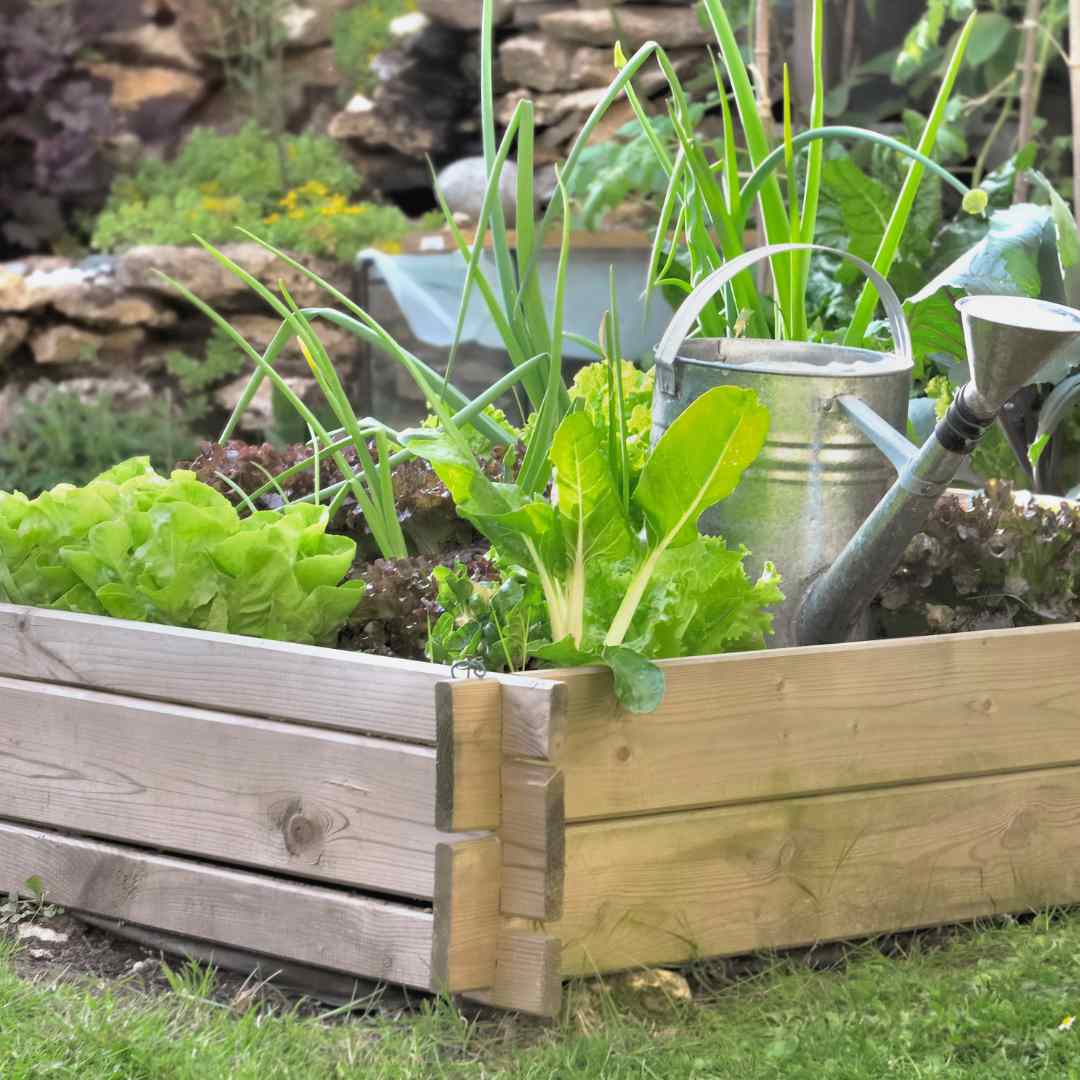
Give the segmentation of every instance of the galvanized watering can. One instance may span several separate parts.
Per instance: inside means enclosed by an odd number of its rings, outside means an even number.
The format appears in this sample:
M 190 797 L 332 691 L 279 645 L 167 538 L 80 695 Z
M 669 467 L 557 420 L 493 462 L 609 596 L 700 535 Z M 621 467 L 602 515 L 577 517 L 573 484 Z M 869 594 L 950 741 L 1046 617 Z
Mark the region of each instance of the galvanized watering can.
M 913 366 L 910 334 L 895 290 L 868 263 L 846 252 L 812 245 L 781 244 L 760 248 L 730 261 L 702 281 L 681 305 L 657 348 L 652 437 L 654 442 L 692 400 L 715 385 L 732 385 L 754 389 L 772 417 L 768 442 L 733 495 L 701 517 L 701 529 L 751 549 L 751 566 L 773 561 L 782 575 L 786 600 L 777 614 L 771 646 L 845 641 L 863 634 L 866 610 L 960 467 L 1010 397 L 1058 350 L 1080 336 L 1080 312 L 1048 302 L 1011 297 L 970 297 L 959 302 L 973 379 L 958 392 L 946 415 L 920 450 L 904 437 Z M 732 338 L 686 340 L 707 302 L 739 273 L 770 255 L 797 250 L 822 251 L 851 261 L 869 277 L 880 295 L 895 347 L 889 354 L 831 345 Z

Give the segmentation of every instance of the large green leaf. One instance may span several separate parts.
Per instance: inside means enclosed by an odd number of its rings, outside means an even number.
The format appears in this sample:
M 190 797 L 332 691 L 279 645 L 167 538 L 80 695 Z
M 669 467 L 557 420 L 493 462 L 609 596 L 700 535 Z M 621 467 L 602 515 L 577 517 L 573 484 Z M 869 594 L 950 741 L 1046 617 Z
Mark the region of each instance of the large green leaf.
M 955 288 L 974 295 L 990 295 L 1039 296 L 1044 285 L 1040 268 L 1040 253 L 1050 212 L 1046 207 L 1029 204 L 1020 204 L 993 213 L 986 235 L 973 247 L 945 269 L 909 300 L 916 304 L 944 288 Z
M 727 386 L 713 388 L 695 400 L 669 427 L 648 458 L 633 499 L 645 516 L 650 540 L 655 546 L 678 546 L 692 542 L 697 535 L 697 523 L 703 512 L 733 492 L 744 472 L 763 447 L 769 427 L 769 414 L 753 391 Z
M 555 470 L 559 514 L 567 546 L 579 553 L 579 558 L 621 560 L 635 551 L 635 541 L 618 495 L 603 439 L 596 426 L 584 411 L 568 414 L 556 431 L 550 454 Z

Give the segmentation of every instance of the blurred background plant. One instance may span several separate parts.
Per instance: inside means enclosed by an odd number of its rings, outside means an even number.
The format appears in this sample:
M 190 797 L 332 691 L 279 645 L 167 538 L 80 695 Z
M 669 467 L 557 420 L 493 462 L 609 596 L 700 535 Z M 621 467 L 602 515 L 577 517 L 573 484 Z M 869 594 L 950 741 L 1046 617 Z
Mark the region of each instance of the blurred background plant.
M 362 182 L 335 141 L 315 134 L 287 135 L 277 140 L 252 120 L 234 135 L 222 135 L 208 129 L 197 129 L 173 162 L 147 161 L 133 176 L 118 178 L 92 234 L 93 246 L 104 251 L 142 243 L 163 244 L 190 244 L 194 233 L 216 244 L 237 240 L 240 227 L 254 231 L 275 245 L 304 253 L 333 255 L 347 261 L 360 250 L 375 243 L 398 240 L 410 230 L 410 222 L 397 207 L 352 200 Z
M 340 11 L 336 16 L 333 38 L 335 62 L 344 80 L 341 89 L 341 98 L 347 98 L 354 93 L 371 93 L 377 82 L 377 77 L 372 68 L 373 61 L 393 40 L 390 31 L 390 24 L 401 16 L 416 12 L 416 0 L 368 0 L 367 4 L 357 4 Z

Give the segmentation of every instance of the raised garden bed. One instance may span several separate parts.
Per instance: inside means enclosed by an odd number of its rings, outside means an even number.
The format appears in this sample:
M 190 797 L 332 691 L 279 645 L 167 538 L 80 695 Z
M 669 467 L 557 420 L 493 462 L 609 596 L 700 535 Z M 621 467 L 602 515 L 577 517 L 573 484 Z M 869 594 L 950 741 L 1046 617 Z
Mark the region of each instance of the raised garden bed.
M 493 1004 L 550 1015 L 558 1009 L 562 977 L 885 932 L 1079 900 L 1080 875 L 1074 853 L 1080 807 L 1080 624 L 665 661 L 667 692 L 659 711 L 633 716 L 616 705 L 608 672 L 586 668 L 527 677 L 458 678 L 434 665 L 4 605 L 0 620 L 0 888 L 18 891 L 37 876 L 52 900 L 70 909 L 308 966 L 476 997 Z

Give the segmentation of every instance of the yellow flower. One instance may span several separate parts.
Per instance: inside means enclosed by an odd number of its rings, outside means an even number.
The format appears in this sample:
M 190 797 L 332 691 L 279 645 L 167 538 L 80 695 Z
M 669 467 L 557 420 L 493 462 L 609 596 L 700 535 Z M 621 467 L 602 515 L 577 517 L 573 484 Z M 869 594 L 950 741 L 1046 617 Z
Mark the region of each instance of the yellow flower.
M 278 205 L 290 209 L 295 208 L 297 201 L 297 190 L 291 190 L 279 201 Z
M 264 223 L 269 224 L 273 224 L 280 220 L 281 214 L 274 212 L 264 218 Z
M 377 248 L 385 253 L 392 254 L 400 254 L 403 249 L 401 243 L 396 241 L 390 241 L 375 245 Z
M 302 193 L 322 197 L 327 196 L 329 189 L 322 182 L 315 180 L 309 180 L 298 190 Z
M 306 216 L 306 210 L 302 208 L 296 208 L 294 209 L 290 209 L 288 213 L 288 217 L 293 220 L 303 220 Z
M 1072 1015 L 1067 1015 L 1058 1026 L 1058 1031 L 1070 1031 L 1075 1023 L 1076 1017 Z

